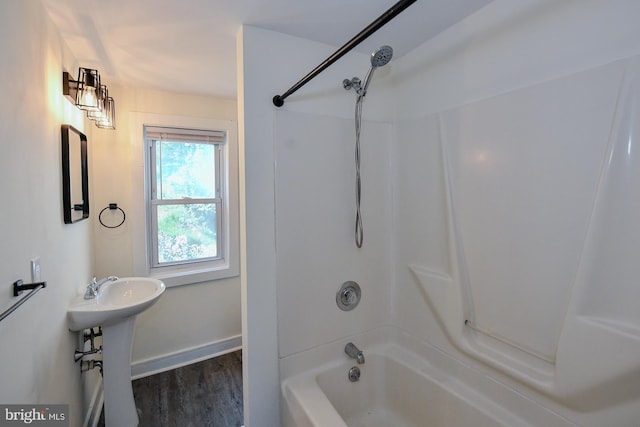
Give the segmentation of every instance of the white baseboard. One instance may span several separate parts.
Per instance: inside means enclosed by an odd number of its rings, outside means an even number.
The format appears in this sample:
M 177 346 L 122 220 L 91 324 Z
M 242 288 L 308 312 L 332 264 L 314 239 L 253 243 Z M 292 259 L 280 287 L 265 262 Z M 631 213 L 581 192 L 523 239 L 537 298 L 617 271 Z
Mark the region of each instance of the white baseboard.
M 242 348 L 242 336 L 238 335 L 200 346 L 187 349 L 143 360 L 137 361 L 131 364 L 131 371 L 132 379 L 137 379 L 184 366 L 235 351 Z

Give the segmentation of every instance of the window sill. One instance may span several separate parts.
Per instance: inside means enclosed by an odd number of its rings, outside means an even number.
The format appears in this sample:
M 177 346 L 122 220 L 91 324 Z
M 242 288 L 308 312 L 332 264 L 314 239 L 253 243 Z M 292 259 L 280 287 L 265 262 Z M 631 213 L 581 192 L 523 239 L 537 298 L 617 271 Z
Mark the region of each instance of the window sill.
M 149 272 L 150 277 L 163 281 L 166 287 L 174 287 L 198 283 L 219 280 L 239 276 L 238 269 L 226 263 L 218 266 L 199 268 L 191 268 L 187 269 L 181 268 L 166 268 L 154 269 Z

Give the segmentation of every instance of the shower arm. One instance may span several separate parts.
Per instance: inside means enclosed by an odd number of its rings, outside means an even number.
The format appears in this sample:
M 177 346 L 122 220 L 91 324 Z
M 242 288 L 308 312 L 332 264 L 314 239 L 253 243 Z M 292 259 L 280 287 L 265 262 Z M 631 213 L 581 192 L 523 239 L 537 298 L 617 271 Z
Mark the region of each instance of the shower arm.
M 384 13 L 325 60 L 285 92 L 281 95 L 275 95 L 273 98 L 273 104 L 278 107 L 284 106 L 284 100 L 303 86 L 347 53 L 399 14 L 417 0 L 400 0 Z

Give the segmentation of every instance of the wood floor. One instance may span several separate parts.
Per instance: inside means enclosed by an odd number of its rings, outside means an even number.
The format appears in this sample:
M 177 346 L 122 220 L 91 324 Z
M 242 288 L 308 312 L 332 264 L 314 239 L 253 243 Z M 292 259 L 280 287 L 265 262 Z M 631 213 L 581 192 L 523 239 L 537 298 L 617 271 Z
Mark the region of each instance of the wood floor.
M 140 422 L 139 427 L 240 427 L 243 423 L 242 380 L 242 355 L 241 350 L 201 362 L 133 381 L 133 391 Z M 98 427 L 104 427 L 104 416 L 101 416 Z

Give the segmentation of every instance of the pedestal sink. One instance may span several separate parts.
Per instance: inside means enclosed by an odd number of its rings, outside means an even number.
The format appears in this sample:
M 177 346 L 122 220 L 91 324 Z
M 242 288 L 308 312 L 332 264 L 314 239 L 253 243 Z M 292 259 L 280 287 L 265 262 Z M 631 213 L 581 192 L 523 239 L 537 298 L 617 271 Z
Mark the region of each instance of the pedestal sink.
M 136 315 L 145 310 L 155 303 L 165 290 L 165 285 L 159 280 L 148 278 L 122 278 L 102 285 L 95 298 L 89 299 L 79 296 L 72 301 L 67 311 L 69 330 L 78 331 L 101 325 L 103 333 L 103 373 L 105 422 L 107 426 L 124 427 L 133 427 L 138 425 L 138 418 L 132 391 L 130 362 L 133 332 Z

